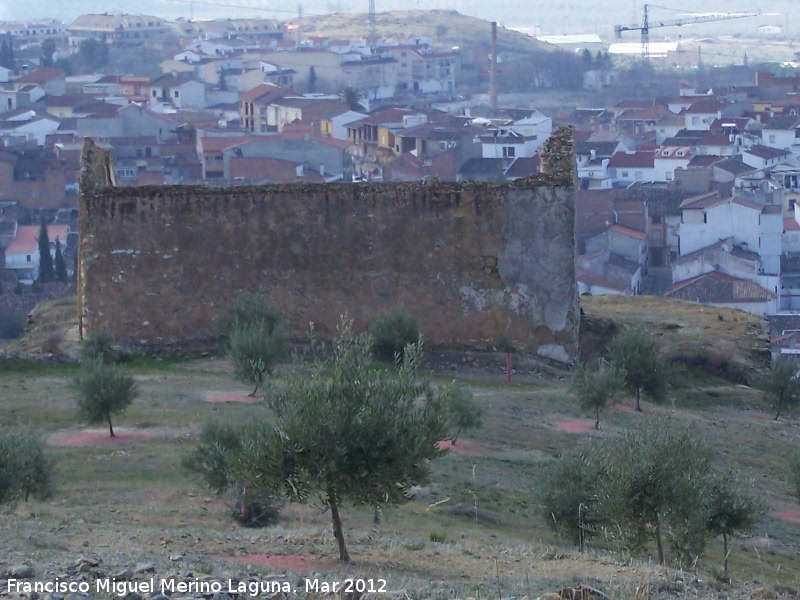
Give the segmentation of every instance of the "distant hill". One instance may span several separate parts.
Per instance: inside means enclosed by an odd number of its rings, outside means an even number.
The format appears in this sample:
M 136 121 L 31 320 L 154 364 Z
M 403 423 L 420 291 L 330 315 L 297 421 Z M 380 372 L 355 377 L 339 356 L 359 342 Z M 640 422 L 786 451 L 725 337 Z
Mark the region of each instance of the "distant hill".
M 428 36 L 439 46 L 468 48 L 481 44 L 489 46 L 491 41 L 491 28 L 489 22 L 478 18 L 466 16 L 454 10 L 407 10 L 401 11 L 380 12 L 376 14 L 376 33 L 388 37 L 406 34 Z M 303 29 L 305 35 L 326 36 L 337 38 L 359 38 L 369 34 L 369 19 L 366 13 L 351 13 L 304 17 Z M 501 52 L 525 53 L 539 51 L 557 51 L 556 46 L 541 42 L 525 34 L 498 26 L 498 47 Z

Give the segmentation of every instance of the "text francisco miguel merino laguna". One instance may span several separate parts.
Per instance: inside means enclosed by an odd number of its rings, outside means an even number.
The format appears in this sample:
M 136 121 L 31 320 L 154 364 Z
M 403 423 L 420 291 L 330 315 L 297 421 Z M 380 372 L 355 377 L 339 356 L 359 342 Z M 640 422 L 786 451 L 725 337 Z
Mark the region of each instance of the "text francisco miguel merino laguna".
M 5 593 L 39 594 L 94 593 L 108 593 L 118 596 L 124 596 L 132 592 L 142 595 L 157 592 L 162 594 L 183 593 L 214 594 L 224 592 L 254 596 L 279 592 L 294 593 L 298 591 L 287 581 L 237 581 L 229 579 L 224 581 L 160 579 L 153 578 L 136 581 L 123 581 L 107 578 L 97 579 L 91 582 L 64 580 L 57 578 L 47 581 L 36 581 L 8 578 Z M 305 579 L 304 592 L 340 592 L 351 593 L 355 591 L 361 592 L 386 593 L 386 579 L 348 579 L 340 581 L 325 581 L 317 579 Z

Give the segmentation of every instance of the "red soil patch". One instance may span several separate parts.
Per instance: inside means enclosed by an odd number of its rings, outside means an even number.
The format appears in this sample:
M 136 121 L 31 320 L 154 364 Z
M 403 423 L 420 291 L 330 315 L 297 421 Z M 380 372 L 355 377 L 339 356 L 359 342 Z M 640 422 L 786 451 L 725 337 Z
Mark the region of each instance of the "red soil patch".
M 610 405 L 612 409 L 623 412 L 637 412 L 634 405 L 630 405 L 621 403 L 614 403 Z
M 310 554 L 286 555 L 254 554 L 231 557 L 222 556 L 217 559 L 243 564 L 269 566 L 284 570 L 288 570 L 300 573 L 335 569 L 336 565 L 334 561 L 327 559 L 322 559 Z
M 763 413 L 759 413 L 758 412 L 754 413 L 748 413 L 748 416 L 753 419 L 760 420 L 769 420 L 773 418 L 772 416 Z
M 252 396 L 242 393 L 209 393 L 206 397 L 206 402 L 217 403 L 245 403 L 250 404 L 260 402 L 261 398 L 258 396 Z
M 448 450 L 460 454 L 476 456 L 482 456 L 488 454 L 488 450 L 477 443 L 462 439 L 457 441 L 455 444 L 450 440 L 441 440 L 436 443 L 437 447 L 441 450 Z
M 59 445 L 74 446 L 102 446 L 119 444 L 153 438 L 155 434 L 148 432 L 141 431 L 133 432 L 128 432 L 116 431 L 113 438 L 109 436 L 108 432 L 89 432 L 58 437 L 53 442 Z
M 775 514 L 787 520 L 795 522 L 800 522 L 800 510 L 791 510 L 787 511 L 779 511 Z
M 574 420 L 572 421 L 562 421 L 555 424 L 555 428 L 565 431 L 576 433 L 594 433 L 596 430 L 592 422 Z

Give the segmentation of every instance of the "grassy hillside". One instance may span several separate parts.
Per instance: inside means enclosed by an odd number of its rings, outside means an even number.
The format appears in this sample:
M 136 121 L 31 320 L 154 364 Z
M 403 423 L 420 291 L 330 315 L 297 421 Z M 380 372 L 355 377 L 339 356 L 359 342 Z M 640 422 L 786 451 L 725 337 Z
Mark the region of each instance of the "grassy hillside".
M 786 598 L 800 596 L 800 507 L 791 494 L 785 458 L 800 444 L 800 419 L 793 415 L 775 423 L 770 406 L 758 391 L 688 368 L 666 404 L 635 413 L 627 397 L 603 415 L 600 433 L 588 432 L 593 417 L 575 404 L 566 374 L 525 376 L 506 385 L 496 367 L 455 360 L 434 375 L 437 382 L 456 380 L 469 387 L 486 412 L 484 428 L 460 438 L 455 450 L 434 463 L 434 482 L 406 504 L 386 510 L 379 528 L 372 527 L 372 509 L 345 507 L 343 517 L 354 565 L 339 566 L 327 514 L 312 506 L 285 506 L 279 525 L 264 529 L 245 529 L 232 522 L 226 505 L 179 466 L 203 424 L 213 418 L 244 424 L 263 414 L 262 405 L 209 400 L 241 400 L 249 390 L 234 380 L 225 359 L 179 362 L 135 361 L 131 367 L 142 395 L 114 424 L 120 439 L 109 443 L 106 430 L 87 428 L 74 421 L 74 366 L 38 367 L 0 361 L 0 428 L 25 424 L 44 433 L 58 460 L 57 492 L 52 501 L 23 504 L 10 513 L 0 512 L 0 573 L 13 565 L 29 563 L 43 576 L 71 571 L 80 556 L 100 561 L 102 573 L 152 562 L 158 576 L 192 573 L 220 579 L 245 571 L 252 577 L 285 576 L 292 581 L 309 572 L 331 580 L 346 574 L 385 579 L 394 596 L 452 598 L 534 597 L 579 582 L 597 587 L 618 600 L 634 598 Z M 733 542 L 731 557 L 733 584 L 718 578 L 722 557 L 722 541 L 713 541 L 692 575 L 654 566 L 654 547 L 643 555 L 627 556 L 609 539 L 597 539 L 585 555 L 553 535 L 539 505 L 543 468 L 579 443 L 611 442 L 655 417 L 668 415 L 710 443 L 716 468 L 736 467 L 744 479 L 757 481 L 757 493 L 770 509 L 754 535 Z M 642 297 L 629 299 L 586 298 L 582 305 L 602 347 L 601 332 L 639 325 L 658 335 L 667 352 L 692 351 L 699 347 L 727 348 L 755 367 L 763 341 L 762 321 L 735 311 L 719 311 L 692 304 Z M 60 327 L 39 319 L 37 331 L 57 335 Z M 38 313 L 56 317 L 57 309 Z

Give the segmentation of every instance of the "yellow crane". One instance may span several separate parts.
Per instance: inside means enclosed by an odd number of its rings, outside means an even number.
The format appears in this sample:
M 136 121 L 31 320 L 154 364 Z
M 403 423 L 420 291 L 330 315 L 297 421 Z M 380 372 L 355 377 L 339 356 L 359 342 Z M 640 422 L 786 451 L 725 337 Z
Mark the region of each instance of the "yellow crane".
M 660 20 L 651 22 L 649 14 L 650 5 L 645 4 L 643 8 L 643 19 L 641 25 L 615 25 L 614 29 L 616 39 L 621 39 L 622 32 L 629 31 L 641 31 L 642 59 L 649 62 L 649 35 L 650 29 L 665 27 L 678 27 L 693 24 L 758 16 L 762 14 L 761 10 L 735 13 L 723 13 L 701 14 L 694 15 L 671 20 Z

